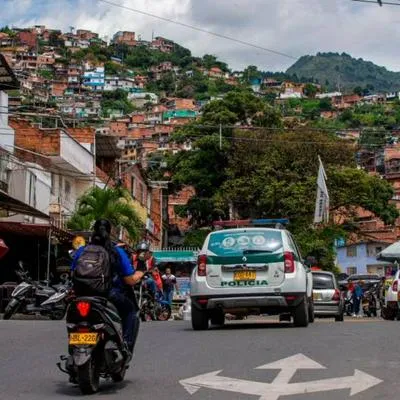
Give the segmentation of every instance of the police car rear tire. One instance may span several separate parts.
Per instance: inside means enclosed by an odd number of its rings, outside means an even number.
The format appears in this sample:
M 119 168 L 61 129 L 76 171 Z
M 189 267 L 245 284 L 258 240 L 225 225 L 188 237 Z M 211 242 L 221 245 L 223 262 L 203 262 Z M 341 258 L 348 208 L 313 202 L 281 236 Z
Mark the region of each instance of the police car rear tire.
M 303 301 L 298 305 L 294 311 L 293 316 L 294 327 L 307 327 L 309 323 L 308 304 L 307 299 L 308 298 L 304 297 Z
M 191 310 L 191 314 L 192 326 L 193 330 L 207 330 L 209 326 L 209 316 L 207 311 L 197 309 L 196 307 L 192 306 Z

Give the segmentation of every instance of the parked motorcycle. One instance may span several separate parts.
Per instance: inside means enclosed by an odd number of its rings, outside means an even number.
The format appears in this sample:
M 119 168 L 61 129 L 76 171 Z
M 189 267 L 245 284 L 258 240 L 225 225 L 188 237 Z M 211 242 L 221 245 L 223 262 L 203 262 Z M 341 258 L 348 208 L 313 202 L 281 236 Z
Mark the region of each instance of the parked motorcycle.
M 354 310 L 353 303 L 352 293 L 349 291 L 348 290 L 345 297 L 344 310 L 344 311 L 347 316 L 351 316 Z
M 39 313 L 42 315 L 50 317 L 53 320 L 60 320 L 64 318 L 67 305 L 65 301 L 60 299 L 57 303 L 53 302 L 45 307 L 41 304 L 66 286 L 62 285 L 48 286 L 47 283 L 34 281 L 30 278 L 28 272 L 24 270 L 23 262 L 19 262 L 20 270 L 16 271 L 17 274 L 22 281 L 13 291 L 11 295 L 11 299 L 6 307 L 4 314 L 3 319 L 8 320 L 17 312 L 29 315 Z
M 69 356 L 61 356 L 61 361 L 57 364 L 60 370 L 68 374 L 71 382 L 79 385 L 82 394 L 90 394 L 98 392 L 100 377 L 111 378 L 115 383 L 123 380 L 130 360 L 123 341 L 122 330 L 122 322 L 117 310 L 107 299 L 100 297 L 79 297 L 72 300 L 68 308 L 67 314 L 68 348 Z
M 372 316 L 376 317 L 377 315 L 377 305 L 378 303 L 376 290 L 377 290 L 376 286 L 373 286 L 364 292 L 364 297 L 362 302 L 363 312 L 367 317 L 371 317 Z
M 154 295 L 148 288 L 144 279 L 135 289 L 135 292 L 137 299 L 140 312 L 140 317 L 142 321 L 167 321 L 170 319 L 172 312 L 170 304 L 162 298 L 163 297 L 159 294 Z

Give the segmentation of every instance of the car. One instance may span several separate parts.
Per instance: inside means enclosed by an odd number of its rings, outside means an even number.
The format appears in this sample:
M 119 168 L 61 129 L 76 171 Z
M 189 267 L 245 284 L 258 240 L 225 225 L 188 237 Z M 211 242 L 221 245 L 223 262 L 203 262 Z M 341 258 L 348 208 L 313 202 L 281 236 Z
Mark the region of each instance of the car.
M 344 300 L 335 277 L 333 273 L 326 271 L 312 271 L 313 283 L 313 293 L 314 311 L 315 317 L 334 317 L 336 321 L 340 322 L 344 320 Z
M 310 269 L 305 265 L 293 236 L 285 228 L 244 227 L 239 228 L 219 230 L 209 233 L 198 256 L 198 262 L 191 275 L 191 316 L 193 330 L 208 330 L 210 320 L 213 325 L 223 325 L 226 313 L 243 318 L 251 314 L 288 315 L 293 318 L 294 326 L 305 327 L 314 320 L 312 296 L 312 278 Z

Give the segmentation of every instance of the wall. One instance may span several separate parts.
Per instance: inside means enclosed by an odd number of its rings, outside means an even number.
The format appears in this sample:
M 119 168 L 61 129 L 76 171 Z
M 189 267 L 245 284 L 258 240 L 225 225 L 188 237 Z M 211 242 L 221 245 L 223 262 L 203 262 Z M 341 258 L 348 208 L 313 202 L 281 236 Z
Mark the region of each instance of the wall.
M 14 131 L 8 124 L 8 96 L 6 92 L 0 91 L 0 146 L 6 149 L 7 151 L 12 152 L 14 151 Z
M 337 263 L 341 270 L 347 274 L 347 267 L 357 267 L 357 274 L 376 273 L 373 266 L 379 267 L 380 266 L 384 267 L 385 263 L 376 260 L 376 255 L 367 252 L 368 247 L 373 249 L 377 247 L 384 249 L 387 245 L 380 243 L 360 243 L 355 245 L 357 252 L 355 257 L 351 257 L 347 255 L 347 249 L 351 246 L 344 247 L 340 247 L 336 249 L 337 253 Z M 368 269 L 367 266 L 371 266 Z
M 84 174 L 88 175 L 93 174 L 94 165 L 94 161 L 93 156 L 88 150 L 78 143 L 67 134 L 63 132 L 60 135 L 60 158 L 69 164 L 74 169 Z

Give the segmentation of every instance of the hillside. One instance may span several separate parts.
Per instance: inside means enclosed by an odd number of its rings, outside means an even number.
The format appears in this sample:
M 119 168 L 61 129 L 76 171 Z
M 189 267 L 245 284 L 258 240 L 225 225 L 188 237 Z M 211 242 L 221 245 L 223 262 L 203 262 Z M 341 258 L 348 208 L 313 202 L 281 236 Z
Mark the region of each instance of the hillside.
M 391 91 L 400 89 L 400 72 L 396 72 L 388 71 L 385 67 L 381 67 L 371 62 L 361 59 L 356 59 L 345 53 L 317 53 L 316 57 L 308 55 L 302 57 L 286 71 L 290 75 L 296 74 L 300 78 L 314 79 L 315 82 L 326 86 L 331 89 L 336 89 L 339 83 L 341 89 L 352 89 L 356 87 L 369 88 L 373 90 Z

